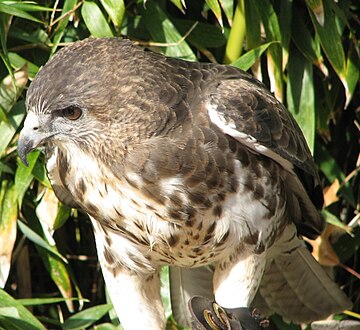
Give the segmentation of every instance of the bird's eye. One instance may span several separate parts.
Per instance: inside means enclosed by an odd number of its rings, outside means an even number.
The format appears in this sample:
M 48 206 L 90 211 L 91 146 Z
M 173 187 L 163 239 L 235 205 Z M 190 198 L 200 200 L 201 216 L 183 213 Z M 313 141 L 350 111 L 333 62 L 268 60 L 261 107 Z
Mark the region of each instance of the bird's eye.
M 74 106 L 70 106 L 62 110 L 62 116 L 66 118 L 73 121 L 78 119 L 81 115 L 82 114 L 82 110 L 78 107 Z

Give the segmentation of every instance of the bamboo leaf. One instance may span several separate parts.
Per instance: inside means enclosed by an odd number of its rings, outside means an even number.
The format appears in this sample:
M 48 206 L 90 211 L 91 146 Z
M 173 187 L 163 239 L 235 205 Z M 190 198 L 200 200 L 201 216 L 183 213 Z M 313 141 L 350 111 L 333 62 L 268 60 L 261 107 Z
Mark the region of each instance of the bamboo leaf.
M 232 0 L 219 0 L 220 4 L 225 15 L 227 19 L 230 26 L 232 26 L 233 21 L 234 7 L 234 1 Z
M 42 198 L 40 202 L 37 206 L 36 211 L 38 218 L 41 222 L 46 224 L 47 228 L 51 231 L 57 229 L 63 225 L 69 217 L 71 209 L 62 204 L 57 198 L 51 188 L 46 188 Z
M 40 251 L 39 251 L 44 263 L 48 270 L 51 278 L 54 282 L 58 288 L 61 294 L 65 298 L 72 298 L 73 294 L 70 277 L 67 265 L 64 261 L 65 259 L 60 260 L 53 255 L 59 254 L 56 245 L 51 246 L 53 253 L 51 254 L 48 253 L 44 254 Z M 74 311 L 73 301 L 69 299 L 66 299 L 65 302 L 70 312 Z
M 210 9 L 214 14 L 221 27 L 223 28 L 222 14 L 220 5 L 219 4 L 218 0 L 205 0 L 206 4 L 208 5 Z
M 291 24 L 293 17 L 292 18 L 293 6 L 293 1 L 291 0 L 284 0 L 280 2 L 280 7 L 279 22 L 281 38 L 283 50 L 283 60 L 282 58 L 283 64 L 283 70 L 285 70 L 286 65 L 288 58 L 289 48 L 291 37 Z
M 4 287 L 8 277 L 10 269 L 12 252 L 15 243 L 16 235 L 16 223 L 18 215 L 17 195 L 13 185 L 4 179 L 1 183 L 0 198 L 0 267 L 0 287 Z
M 18 197 L 19 208 L 20 207 L 21 207 L 24 195 L 31 183 L 33 179 L 32 171 L 39 156 L 40 152 L 41 151 L 37 150 L 32 152 L 27 156 L 28 160 L 29 166 L 25 166 L 22 162 L 19 162 L 19 164 L 15 174 L 15 187 Z
M 311 151 L 313 152 L 314 148 L 315 130 L 315 101 L 312 65 L 295 48 L 289 56 L 288 69 L 287 94 L 287 103 L 289 111 L 293 114 L 296 120 L 300 126 L 304 134 Z
M 308 7 L 309 7 L 316 17 L 317 20 L 320 25 L 324 25 L 324 10 L 322 0 L 305 0 L 306 3 Z
M 41 156 L 37 162 L 35 164 L 31 172 L 35 179 L 41 183 L 44 186 L 48 188 L 51 188 L 51 185 L 49 180 L 46 174 L 46 171 L 44 161 L 44 156 L 43 158 L 41 154 L 40 156 Z
M 342 186 L 339 190 L 339 194 L 341 194 L 355 209 L 356 205 L 354 194 L 351 188 L 348 183 L 343 184 L 346 177 L 344 173 L 339 166 L 336 161 L 329 153 L 322 144 L 319 143 L 315 154 L 316 156 L 316 163 L 319 164 L 320 169 L 325 175 L 329 182 L 333 182 L 337 179 Z
M 298 32 L 293 34 L 292 33 L 292 38 L 295 44 L 298 48 L 301 53 L 312 63 L 320 68 L 326 77 L 328 75 L 328 71 L 323 63 L 323 59 L 321 53 L 320 44 L 319 46 L 318 37 L 315 41 L 312 37 L 301 16 L 297 15 L 294 15 L 292 28 Z
M 31 241 L 35 244 L 43 248 L 61 260 L 66 264 L 68 263 L 66 259 L 59 253 L 50 246 L 48 242 L 46 242 L 43 238 L 24 223 L 22 221 L 18 220 L 18 224 L 19 228 L 24 235 Z
M 345 57 L 340 35 L 336 26 L 335 17 L 328 0 L 323 0 L 324 18 L 324 24 L 320 25 L 311 8 L 309 8 L 309 12 L 312 22 L 320 41 L 322 48 L 324 51 L 332 66 L 340 78 L 344 83 L 346 75 Z M 346 81 L 345 84 L 346 87 Z
M 323 209 L 321 213 L 322 215 L 326 221 L 328 223 L 337 227 L 351 235 L 351 228 L 345 224 L 337 217 L 326 209 Z
M 211 25 L 206 23 L 196 22 L 191 20 L 179 19 L 173 19 L 174 24 L 182 36 L 184 35 L 197 23 L 196 27 L 192 31 L 190 35 L 186 39 L 189 43 L 194 45 L 199 48 L 210 48 L 221 47 L 226 44 L 226 39 L 224 35 L 221 31 L 218 26 Z
M 12 52 L 8 53 L 9 60 L 11 64 L 14 69 L 26 68 L 26 72 L 29 78 L 34 78 L 39 69 L 39 67 L 31 62 L 22 57 L 16 53 Z M 24 85 L 21 87 L 23 88 L 26 86 Z M 16 74 L 15 72 L 15 76 L 16 78 Z
M 6 329 L 20 330 L 24 329 L 31 330 L 46 330 L 46 328 L 23 306 L 4 291 L 0 288 L 0 308 L 2 309 L 0 312 L 0 326 L 2 326 Z M 9 313 L 4 313 L 4 308 L 7 308 L 8 311 L 11 311 L 10 316 Z M 11 308 L 11 310 L 8 309 Z
M 50 304 L 54 304 L 67 301 L 68 300 L 73 301 L 77 301 L 80 299 L 78 298 L 63 298 L 57 297 L 55 298 L 31 298 L 25 299 L 27 298 L 21 299 L 17 299 L 17 303 L 18 302 L 24 306 L 33 306 Z M 81 299 L 87 302 L 89 302 L 89 300 L 85 299 Z
M 354 94 L 356 90 L 356 86 L 358 85 L 360 76 L 360 59 L 359 55 L 355 49 L 355 46 L 351 43 L 349 48 L 347 60 L 346 71 L 346 76 L 347 88 L 348 86 L 346 93 L 346 106 L 348 105 L 354 95 Z
M 25 11 L 19 8 L 16 3 L 11 4 L 7 4 L 3 2 L 0 2 L 0 13 L 4 13 L 10 15 L 15 16 L 39 23 L 43 23 L 42 21 L 33 16 L 29 14 Z
M 96 325 L 94 326 L 94 330 L 122 330 L 122 328 L 123 327 L 119 326 L 109 323 L 102 323 L 104 324 Z
M 231 64 L 231 65 L 239 68 L 246 71 L 258 60 L 263 53 L 271 44 L 276 43 L 276 41 L 274 41 L 262 45 L 251 50 L 244 54 L 237 60 Z
M 178 31 L 175 26 L 170 19 L 165 13 L 157 4 L 157 3 L 153 1 L 146 4 L 146 9 L 142 9 L 143 13 L 144 22 L 152 37 L 156 42 L 162 43 L 166 43 L 171 44 L 165 48 L 161 47 L 161 48 L 165 55 L 175 57 L 196 61 L 196 57 L 186 41 L 181 42 L 182 35 Z
M 52 236 L 53 230 L 49 229 L 44 223 L 39 221 L 33 212 L 27 212 L 27 219 L 29 224 L 28 229 L 32 231 L 31 236 L 26 235 L 29 239 L 36 238 L 36 242 L 35 246 L 51 278 L 58 288 L 61 294 L 65 298 L 71 298 L 73 295 L 73 289 L 71 283 L 72 282 L 79 298 L 80 309 L 84 301 L 79 288 L 73 275 L 70 267 L 67 261 L 59 252 L 55 242 Z M 74 312 L 74 307 L 71 299 L 66 299 L 65 302 L 70 312 Z
M 243 1 L 239 1 L 236 7 L 234 17 L 233 24 L 231 28 L 228 40 L 225 51 L 224 59 L 224 63 L 227 64 L 231 63 L 238 59 L 242 51 L 243 45 L 243 41 L 246 34 L 246 26 L 244 12 L 244 8 Z
M 14 73 L 13 78 L 9 75 L 2 80 L 0 84 L 0 106 L 5 112 L 9 112 L 12 107 L 14 106 L 26 85 L 28 80 L 28 74 L 26 66 Z
M 276 44 L 270 46 L 267 53 L 268 55 L 268 67 L 271 89 L 274 93 L 277 98 L 281 100 L 283 99 L 283 92 L 282 69 L 282 51 L 280 46 Z M 268 42 L 273 41 L 277 41 L 282 42 L 281 37 L 280 28 L 278 18 L 269 0 L 259 0 L 255 2 L 257 10 L 262 20 L 266 35 L 266 39 Z
M 113 34 L 103 14 L 96 3 L 91 1 L 87 1 L 82 4 L 81 13 L 85 23 L 90 32 L 92 36 L 100 38 L 103 37 L 112 37 Z
M 115 27 L 121 27 L 125 12 L 125 7 L 124 0 L 100 0 L 101 3 L 104 8 L 108 14 Z
M 76 5 L 77 4 L 77 0 L 65 0 L 61 14 L 62 19 L 57 23 L 53 39 L 53 45 L 51 49 L 51 52 L 50 56 L 54 54 L 58 46 L 58 45 L 62 38 L 64 34 L 66 28 L 69 22 L 71 15 L 65 15 L 70 12 L 71 12 Z
M 170 0 L 181 12 L 185 14 L 184 8 L 185 9 L 186 7 L 185 0 Z
M 7 115 L 7 119 L 10 124 L 9 126 L 6 122 L 0 122 L 0 156 L 8 146 L 22 122 L 25 116 L 25 107 L 22 101 L 15 104 Z
M 257 9 L 254 1 L 250 0 L 244 0 L 245 15 L 246 27 L 246 37 L 247 49 L 250 50 L 257 47 L 261 45 L 261 20 L 260 15 Z
M 62 329 L 65 330 L 78 330 L 83 329 L 90 326 L 94 323 L 100 319 L 112 309 L 112 304 L 105 304 L 92 307 L 87 309 L 69 317 L 64 323 Z

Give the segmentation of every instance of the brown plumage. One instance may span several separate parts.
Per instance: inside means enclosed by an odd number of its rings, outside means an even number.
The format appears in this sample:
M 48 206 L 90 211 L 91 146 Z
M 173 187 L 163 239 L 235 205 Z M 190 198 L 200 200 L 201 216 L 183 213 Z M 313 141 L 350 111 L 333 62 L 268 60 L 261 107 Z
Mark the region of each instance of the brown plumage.
M 188 323 L 188 313 L 184 306 L 188 297 L 197 294 L 211 296 L 209 281 L 213 278 L 213 289 L 217 303 L 229 308 L 249 306 L 257 291 L 256 301 L 270 312 L 274 311 L 295 322 L 312 321 L 349 307 L 349 301 L 322 270 L 298 238 L 299 234 L 314 238 L 322 232 L 323 222 L 317 210 L 322 205 L 323 199 L 317 171 L 301 131 L 287 110 L 257 81 L 245 72 L 232 67 L 213 64 L 193 63 L 165 57 L 136 47 L 129 41 L 114 38 L 83 40 L 63 49 L 42 68 L 29 88 L 26 101 L 28 112 L 18 147 L 20 157 L 26 162 L 26 154 L 39 145 L 46 144 L 47 170 L 56 195 L 65 204 L 85 210 L 92 219 L 100 261 L 111 298 L 121 321 L 126 329 L 161 329 L 165 324 L 159 289 L 159 268 L 163 265 L 171 265 L 171 282 L 174 314 L 183 323 Z M 317 299 L 312 298 L 315 289 Z

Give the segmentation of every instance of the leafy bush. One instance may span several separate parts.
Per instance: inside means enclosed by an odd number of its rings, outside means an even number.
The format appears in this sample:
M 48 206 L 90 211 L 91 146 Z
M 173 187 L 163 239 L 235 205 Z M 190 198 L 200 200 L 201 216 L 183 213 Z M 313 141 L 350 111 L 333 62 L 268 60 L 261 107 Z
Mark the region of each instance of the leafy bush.
M 91 326 L 95 329 L 119 329 L 118 324 L 104 293 L 104 285 L 96 258 L 96 254 L 90 223 L 85 215 L 60 204 L 55 197 L 45 174 L 43 153 L 36 151 L 29 156 L 29 167 L 25 167 L 19 160 L 16 150 L 18 134 L 25 116 L 24 100 L 27 86 L 41 66 L 63 45 L 91 36 L 98 37 L 125 36 L 163 54 L 195 61 L 208 61 L 231 64 L 250 71 L 259 79 L 265 82 L 278 98 L 284 102 L 301 126 L 319 167 L 324 186 L 325 198 L 324 216 L 329 225 L 321 238 L 311 244 L 318 259 L 325 266 L 336 266 L 336 279 L 354 302 L 354 312 L 348 314 L 356 317 L 360 307 L 359 262 L 360 231 L 359 226 L 359 122 L 359 41 L 359 3 L 354 0 L 333 1 L 323 0 L 292 1 L 288 0 L 241 0 L 237 3 L 231 0 L 184 1 L 180 0 L 162 1 L 85 0 L 43 1 L 35 2 L 0 0 L 0 38 L 1 42 L 0 93 L 0 286 L 0 329 L 42 329 L 46 328 L 80 329 Z M 287 327 L 275 317 L 274 322 L 279 329 L 300 329 L 296 326 Z M 169 315 L 169 328 L 176 329 L 175 325 Z M 166 285 L 166 268 L 163 275 Z

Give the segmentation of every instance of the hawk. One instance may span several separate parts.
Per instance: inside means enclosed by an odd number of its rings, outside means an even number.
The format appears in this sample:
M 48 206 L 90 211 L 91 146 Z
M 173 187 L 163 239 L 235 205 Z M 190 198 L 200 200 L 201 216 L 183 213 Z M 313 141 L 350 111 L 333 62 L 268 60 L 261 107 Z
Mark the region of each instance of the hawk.
M 256 305 L 267 313 L 277 312 L 286 320 L 297 322 L 312 321 L 349 308 L 350 302 L 309 253 L 300 237 L 316 238 L 325 226 L 318 210 L 322 206 L 323 198 L 317 171 L 301 130 L 285 107 L 258 81 L 248 74 L 234 67 L 207 63 L 195 63 L 167 57 L 146 50 L 120 38 L 84 39 L 62 49 L 41 69 L 28 89 L 26 101 L 27 115 L 18 143 L 19 157 L 26 163 L 26 155 L 35 148 L 45 144 L 47 172 L 57 198 L 67 205 L 84 210 L 90 217 L 94 230 L 98 256 L 110 296 L 124 329 L 163 329 L 165 325 L 164 309 L 161 301 L 159 271 L 162 266 L 170 265 L 173 314 L 185 323 L 189 313 L 184 306 L 188 298 L 198 295 L 215 298 L 217 304 L 228 309 Z

